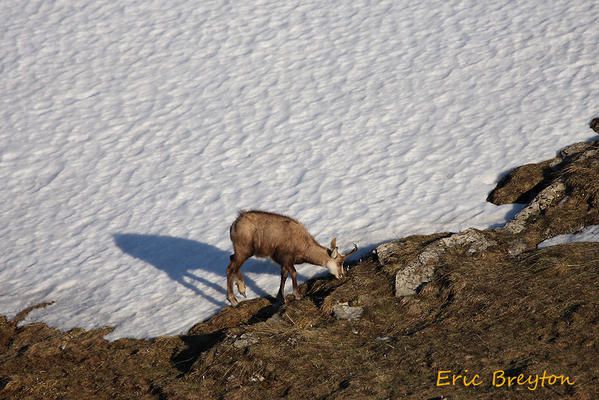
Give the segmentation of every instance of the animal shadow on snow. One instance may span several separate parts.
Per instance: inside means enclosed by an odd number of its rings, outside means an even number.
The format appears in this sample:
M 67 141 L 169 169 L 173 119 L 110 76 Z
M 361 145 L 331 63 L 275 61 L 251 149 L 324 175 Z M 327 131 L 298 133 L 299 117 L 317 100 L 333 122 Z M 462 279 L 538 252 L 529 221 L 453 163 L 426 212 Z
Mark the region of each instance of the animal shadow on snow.
M 230 253 L 208 244 L 178 237 L 125 233 L 113 234 L 114 242 L 124 253 L 141 260 L 167 273 L 170 278 L 216 305 L 221 306 L 226 305 L 226 268 L 229 262 Z M 270 261 L 251 258 L 245 262 L 242 269 L 246 286 L 260 297 L 272 297 L 248 276 L 247 272 L 272 275 L 280 278 L 280 268 Z M 206 292 L 206 287 L 222 295 L 219 299 Z M 207 280 L 206 275 L 215 277 Z

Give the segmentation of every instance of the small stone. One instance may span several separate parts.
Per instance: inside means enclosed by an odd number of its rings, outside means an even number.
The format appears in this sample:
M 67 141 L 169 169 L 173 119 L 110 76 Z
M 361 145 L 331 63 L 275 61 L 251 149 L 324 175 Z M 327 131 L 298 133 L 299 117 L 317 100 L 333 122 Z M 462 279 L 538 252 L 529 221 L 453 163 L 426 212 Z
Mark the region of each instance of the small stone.
M 353 307 L 348 305 L 348 303 L 341 303 L 333 306 L 333 312 L 336 318 L 342 320 L 340 319 L 347 320 L 353 320 L 358 319 L 362 316 L 363 312 L 363 307 Z
M 521 254 L 526 251 L 528 247 L 525 241 L 519 239 L 514 241 L 509 245 L 508 250 L 508 254 L 512 256 L 516 256 Z
M 265 321 L 267 324 L 272 325 L 280 324 L 283 320 L 280 315 L 281 314 L 275 313 L 269 318 Z
M 259 342 L 258 338 L 254 337 L 252 334 L 248 333 L 243 333 L 238 339 L 233 342 L 233 346 L 237 348 L 244 348 L 254 344 L 256 344 Z
M 254 373 L 250 378 L 250 381 L 255 382 L 262 382 L 266 379 L 262 375 L 258 373 Z

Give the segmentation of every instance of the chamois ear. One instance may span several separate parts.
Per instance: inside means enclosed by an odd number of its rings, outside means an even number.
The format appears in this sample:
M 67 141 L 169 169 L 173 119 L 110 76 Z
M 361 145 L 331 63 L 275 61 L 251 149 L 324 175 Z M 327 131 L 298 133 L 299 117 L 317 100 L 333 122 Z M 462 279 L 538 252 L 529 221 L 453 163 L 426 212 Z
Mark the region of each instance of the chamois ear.
M 338 257 L 339 255 L 337 248 L 335 248 L 330 251 L 330 257 L 334 259 Z
M 336 241 L 336 237 L 334 237 L 331 242 L 330 248 L 331 250 L 335 250 L 337 248 Z

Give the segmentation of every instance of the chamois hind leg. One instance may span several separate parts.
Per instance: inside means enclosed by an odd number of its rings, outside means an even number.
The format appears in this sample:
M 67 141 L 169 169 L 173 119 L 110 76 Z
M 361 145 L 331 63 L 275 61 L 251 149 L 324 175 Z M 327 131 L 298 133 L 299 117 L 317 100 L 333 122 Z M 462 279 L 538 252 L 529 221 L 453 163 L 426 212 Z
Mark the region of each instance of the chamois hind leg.
M 281 267 L 281 278 L 279 291 L 277 295 L 277 303 L 285 304 L 284 289 L 285 285 L 288 274 L 286 267 L 282 266 Z
M 296 300 L 300 300 L 302 297 L 300 293 L 299 292 L 297 281 L 297 272 L 293 264 L 292 263 L 289 267 L 293 288 L 293 292 L 296 299 Z
M 240 263 L 239 265 L 235 270 L 235 283 L 238 291 L 244 298 L 248 297 L 246 295 L 246 285 L 245 285 L 243 276 L 240 271 L 241 265 Z
M 234 253 L 230 258 L 230 262 L 227 268 L 227 300 L 234 306 L 238 305 L 238 301 L 234 294 L 233 289 L 233 281 L 237 282 L 237 274 L 241 266 L 245 260 L 250 257 L 241 256 L 237 253 Z

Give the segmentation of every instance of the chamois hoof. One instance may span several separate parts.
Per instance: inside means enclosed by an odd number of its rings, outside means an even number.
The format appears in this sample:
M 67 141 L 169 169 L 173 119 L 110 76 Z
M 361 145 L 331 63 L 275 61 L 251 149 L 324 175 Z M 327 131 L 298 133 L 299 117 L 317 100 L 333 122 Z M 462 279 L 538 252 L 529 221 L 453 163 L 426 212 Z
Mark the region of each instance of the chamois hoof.
M 300 300 L 302 299 L 302 295 L 298 292 L 294 292 L 294 296 L 296 300 Z
M 274 304 L 277 306 L 282 306 L 286 304 L 287 302 L 285 298 L 286 297 L 277 296 L 277 297 Z
M 239 302 L 234 296 L 232 297 L 227 297 L 227 300 L 230 302 L 231 306 L 235 307 L 238 306 Z
M 236 284 L 238 293 L 244 297 L 245 298 L 247 298 L 246 293 L 246 287 L 243 281 L 237 281 Z

